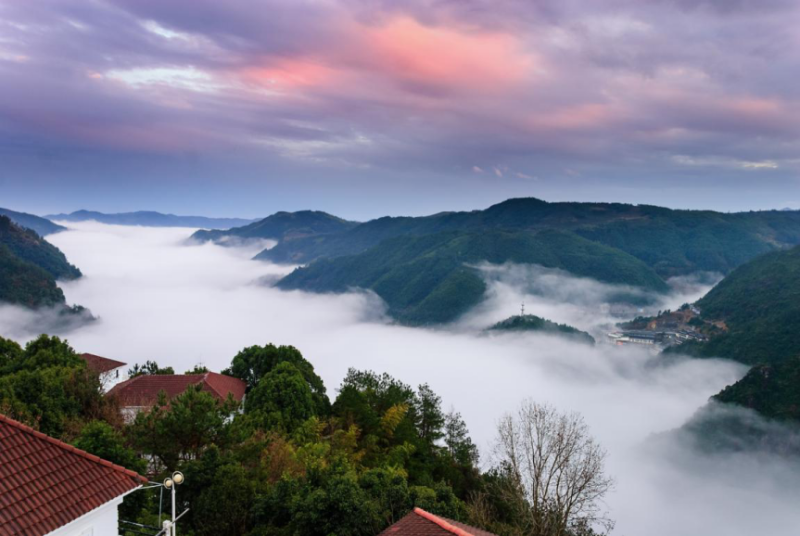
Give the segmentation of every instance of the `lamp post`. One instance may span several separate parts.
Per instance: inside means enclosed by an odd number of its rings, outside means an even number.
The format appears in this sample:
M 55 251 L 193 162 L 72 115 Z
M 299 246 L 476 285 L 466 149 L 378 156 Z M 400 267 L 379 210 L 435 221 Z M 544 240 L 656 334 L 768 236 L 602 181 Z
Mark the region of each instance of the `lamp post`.
M 171 491 L 172 521 L 170 527 L 170 536 L 176 536 L 176 487 L 184 482 L 184 476 L 180 471 L 175 471 L 171 477 L 167 477 L 164 481 L 164 487 Z

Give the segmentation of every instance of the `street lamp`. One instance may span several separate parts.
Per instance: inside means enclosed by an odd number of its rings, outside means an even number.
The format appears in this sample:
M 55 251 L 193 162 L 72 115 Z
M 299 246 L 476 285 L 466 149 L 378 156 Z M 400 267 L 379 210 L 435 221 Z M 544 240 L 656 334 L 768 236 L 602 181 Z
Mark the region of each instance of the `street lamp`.
M 164 487 L 171 491 L 172 519 L 170 536 L 176 536 L 176 487 L 182 484 L 185 479 L 183 474 L 176 470 L 171 477 L 167 477 L 164 481 Z

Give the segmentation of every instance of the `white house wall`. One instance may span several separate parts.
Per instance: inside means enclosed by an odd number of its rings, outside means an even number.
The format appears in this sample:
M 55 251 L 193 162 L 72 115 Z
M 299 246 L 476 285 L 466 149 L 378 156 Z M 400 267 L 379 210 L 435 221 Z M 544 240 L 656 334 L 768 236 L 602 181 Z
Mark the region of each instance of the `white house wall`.
M 118 534 L 118 507 L 122 502 L 122 495 L 120 497 L 103 505 L 60 528 L 47 534 L 49 536 L 113 536 Z

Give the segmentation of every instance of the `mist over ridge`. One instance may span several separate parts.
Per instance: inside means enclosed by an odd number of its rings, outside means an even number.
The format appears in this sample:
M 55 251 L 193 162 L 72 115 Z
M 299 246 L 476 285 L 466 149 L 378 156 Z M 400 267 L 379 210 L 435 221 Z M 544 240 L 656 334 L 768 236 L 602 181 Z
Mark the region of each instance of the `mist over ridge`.
M 527 397 L 584 414 L 594 435 L 609 452 L 609 471 L 618 481 L 606 504 L 617 522 L 616 534 L 690 535 L 700 530 L 727 535 L 752 534 L 757 526 L 770 528 L 765 533 L 788 536 L 795 515 L 790 502 L 798 490 L 771 482 L 756 470 L 765 464 L 778 473 L 785 462 L 767 457 L 738 472 L 720 456 L 711 464 L 670 436 L 654 448 L 648 439 L 683 425 L 714 393 L 743 376 L 746 367 L 727 361 L 679 359 L 665 363 L 646 350 L 599 345 L 593 349 L 555 337 L 525 333 L 486 337 L 476 332 L 498 319 L 517 313 L 522 299 L 531 312 L 596 331 L 616 317 L 603 300 L 620 289 L 560 273 L 522 266 L 488 267 L 489 299 L 452 326 L 434 330 L 393 325 L 378 297 L 367 292 L 326 295 L 279 291 L 260 282 L 278 277 L 293 268 L 250 261 L 255 249 L 183 245 L 192 229 L 151 229 L 81 223 L 51 238 L 85 273 L 80 281 L 61 283 L 67 298 L 92 308 L 100 321 L 66 335 L 73 347 L 131 363 L 154 359 L 181 372 L 199 363 L 220 371 L 243 346 L 268 343 L 296 345 L 313 364 L 333 395 L 348 367 L 386 372 L 411 385 L 428 382 L 444 401 L 462 413 L 487 465 L 491 461 L 489 448 L 497 419 Z M 673 306 L 703 294 L 708 285 L 686 284 L 667 301 L 651 307 Z M 677 520 L 669 512 L 705 501 L 705 507 Z M 0 321 L 19 313 L 15 308 L 0 307 Z M 758 503 L 760 511 L 745 513 L 745 505 Z M 707 467 L 701 479 L 696 466 Z M 732 483 L 731 471 L 739 476 Z

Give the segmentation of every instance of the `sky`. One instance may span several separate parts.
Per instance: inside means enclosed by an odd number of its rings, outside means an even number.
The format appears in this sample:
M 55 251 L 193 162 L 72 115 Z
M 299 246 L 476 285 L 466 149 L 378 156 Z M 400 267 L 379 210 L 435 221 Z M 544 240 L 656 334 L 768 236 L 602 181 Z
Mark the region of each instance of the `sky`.
M 100 320 L 65 334 L 73 348 L 134 364 L 152 359 L 181 373 L 201 364 L 218 371 L 228 366 L 233 356 L 245 346 L 270 343 L 295 345 L 313 365 L 333 399 L 349 367 L 388 373 L 413 387 L 426 382 L 442 399 L 443 410 L 460 411 L 480 452 L 483 468 L 491 467 L 497 420 L 527 400 L 554 405 L 561 412 L 580 412 L 593 436 L 607 452 L 606 471 L 616 482 L 604 505 L 617 525 L 613 533 L 622 536 L 753 536 L 795 536 L 800 518 L 800 468 L 789 461 L 760 453 L 700 455 L 671 433 L 707 403 L 708 397 L 743 376 L 747 367 L 729 361 L 709 359 L 663 360 L 647 349 L 599 344 L 593 346 L 533 333 L 486 335 L 482 329 L 516 312 L 524 298 L 527 311 L 601 335 L 601 324 L 611 321 L 601 306 L 614 289 L 608 285 L 530 266 L 494 266 L 488 276 L 488 300 L 457 324 L 436 330 L 392 325 L 379 299 L 367 293 L 324 295 L 280 291 L 262 283 L 293 268 L 251 261 L 255 247 L 228 248 L 210 244 L 186 246 L 191 229 L 110 226 L 85 221 L 49 238 L 85 273 L 79 280 L 61 283 L 69 302 L 87 306 Z M 25 342 L 42 329 L 42 318 L 30 311 L 2 304 L 0 314 L 3 335 Z M 653 304 L 653 308 L 673 307 L 703 294 L 709 287 L 682 281 L 664 303 Z M 33 331 L 25 334 L 25 321 Z
M 446 210 L 482 208 L 510 197 L 533 196 L 549 200 L 616 201 L 723 210 L 800 208 L 800 84 L 800 3 L 791 0 L 287 0 L 0 0 L 0 206 L 42 214 L 87 208 L 109 212 L 145 209 L 214 216 L 262 217 L 279 210 L 318 209 L 361 221 L 383 215 L 421 215 Z

